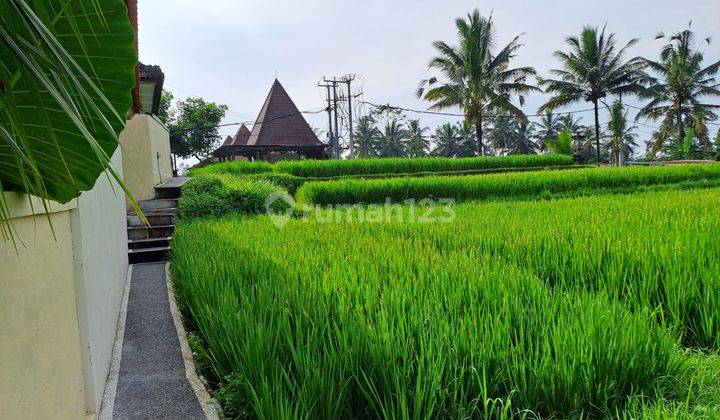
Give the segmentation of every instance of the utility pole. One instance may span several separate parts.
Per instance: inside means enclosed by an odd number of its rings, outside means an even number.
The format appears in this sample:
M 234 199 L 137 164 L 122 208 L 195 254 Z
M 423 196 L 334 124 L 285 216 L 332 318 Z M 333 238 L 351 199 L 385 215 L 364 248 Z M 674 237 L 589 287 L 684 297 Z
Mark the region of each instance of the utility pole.
M 326 88 L 327 93 L 328 113 L 328 136 L 330 141 L 332 157 L 336 158 L 340 158 L 340 132 L 338 112 L 338 101 L 345 99 L 342 96 L 338 97 L 338 84 L 346 84 L 348 94 L 347 98 L 348 102 L 349 122 L 349 139 L 350 157 L 354 156 L 353 147 L 353 133 L 352 110 L 352 97 L 351 83 L 355 77 L 354 75 L 349 75 L 339 78 L 334 77 L 330 78 L 324 77 L 322 82 L 317 85 Z
M 334 152 L 335 158 L 340 158 L 339 135 L 338 116 L 337 109 L 338 111 L 337 100 L 338 100 L 337 95 L 337 82 L 333 81 L 333 101 L 335 113 L 334 116 L 335 131 L 335 135 Z
M 352 100 L 351 83 L 355 77 L 354 75 L 349 75 L 344 78 L 347 85 L 348 114 L 349 122 L 349 157 L 354 159 L 353 123 L 352 104 Z

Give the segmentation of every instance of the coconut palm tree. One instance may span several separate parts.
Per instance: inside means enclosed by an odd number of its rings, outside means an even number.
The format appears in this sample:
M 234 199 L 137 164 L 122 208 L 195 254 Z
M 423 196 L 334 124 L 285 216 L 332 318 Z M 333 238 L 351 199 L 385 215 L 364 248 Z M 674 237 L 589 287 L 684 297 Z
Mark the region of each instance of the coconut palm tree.
M 548 140 L 556 139 L 562 130 L 561 121 L 561 117 L 554 114 L 548 111 L 541 118 L 539 122 L 535 122 L 532 124 L 536 127 L 535 135 L 538 140 L 540 149 L 543 151 L 548 149 L 546 144 Z
M 509 147 L 506 152 L 509 154 L 536 154 L 539 147 L 533 140 L 535 136 L 534 130 L 534 126 L 526 121 L 519 119 L 514 119 L 510 133 L 509 142 Z
M 667 37 L 661 33 L 655 39 L 666 39 L 668 43 L 661 48 L 659 61 L 640 59 L 656 77 L 647 77 L 648 87 L 639 97 L 650 100 L 638 113 L 637 118 L 644 117 L 653 121 L 662 120 L 660 130 L 652 149 L 653 157 L 661 148 L 668 135 L 667 131 L 674 125 L 676 139 L 685 138 L 685 125 L 690 125 L 700 134 L 708 131 L 702 122 L 717 120 L 717 114 L 712 111 L 720 106 L 703 102 L 705 98 L 720 96 L 720 82 L 714 77 L 720 69 L 720 59 L 702 68 L 703 55 L 692 31 L 688 29 Z M 710 42 L 708 37 L 703 42 Z
M 495 116 L 494 116 L 492 125 L 488 128 L 488 142 L 490 147 L 497 154 L 502 154 L 511 147 L 510 137 L 516 119 L 512 116 L 506 113 L 501 113 Z
M 406 146 L 407 132 L 402 122 L 396 119 L 392 119 L 387 122 L 383 131 L 380 132 L 377 138 L 378 148 L 378 155 L 381 157 L 402 157 L 406 156 Z
M 638 134 L 634 133 L 635 127 L 628 125 L 627 118 L 627 111 L 620 101 L 615 101 L 610 108 L 610 119 L 607 125 L 610 140 L 609 145 L 611 158 L 611 162 L 615 164 L 621 164 L 621 160 L 627 159 L 637 146 L 636 139 Z
M 483 132 L 483 115 L 501 110 L 511 113 L 522 119 L 526 118 L 520 109 L 512 103 L 511 99 L 517 96 L 521 105 L 524 103 L 524 94 L 538 89 L 526 83 L 528 77 L 537 74 L 532 67 L 511 68 L 510 63 L 522 45 L 518 36 L 501 49 L 496 50 L 496 35 L 492 19 L 482 17 L 477 9 L 464 18 L 458 18 L 455 23 L 458 33 L 458 44 L 454 47 L 442 41 L 437 41 L 432 44 L 439 54 L 431 60 L 429 67 L 437 71 L 442 75 L 442 79 L 434 77 L 421 81 L 417 92 L 417 96 L 432 102 L 430 109 L 443 109 L 451 107 L 458 107 L 463 110 L 468 124 L 475 128 L 477 140 L 477 152 L 480 156 L 484 153 Z
M 376 126 L 373 118 L 369 116 L 364 116 L 359 119 L 354 132 L 353 141 L 353 145 L 355 157 L 364 158 L 376 157 L 378 155 L 377 150 L 377 140 L 380 133 Z
M 477 150 L 477 139 L 476 134 L 474 131 L 474 127 L 469 124 L 465 121 L 456 124 L 456 132 L 459 139 L 459 148 L 456 154 L 457 157 L 470 157 L 475 155 Z
M 450 123 L 446 123 L 436 128 L 435 132 L 432 136 L 434 147 L 431 153 L 432 156 L 453 157 L 457 157 L 461 149 L 461 141 L 457 131 L 457 127 Z
M 425 134 L 429 129 L 428 127 L 421 127 L 419 120 L 413 119 L 408 122 L 407 129 L 407 142 L 406 140 L 407 154 L 410 157 L 423 157 L 428 155 L 429 142 Z
M 627 50 L 636 43 L 638 39 L 633 39 L 620 49 L 616 49 L 615 34 L 605 35 L 605 26 L 600 32 L 596 28 L 585 26 L 579 37 L 573 36 L 566 38 L 565 42 L 570 48 L 569 52 L 556 51 L 554 55 L 561 61 L 562 69 L 555 69 L 551 71 L 558 78 L 554 79 L 541 79 L 540 84 L 545 87 L 545 91 L 554 95 L 547 103 L 540 107 L 539 112 L 553 111 L 555 109 L 581 101 L 586 101 L 594 104 L 596 157 L 599 166 L 601 158 L 599 110 L 599 101 L 611 94 L 636 93 L 642 89 L 639 80 L 642 74 L 643 63 L 638 59 L 633 59 L 627 62 L 623 61 Z

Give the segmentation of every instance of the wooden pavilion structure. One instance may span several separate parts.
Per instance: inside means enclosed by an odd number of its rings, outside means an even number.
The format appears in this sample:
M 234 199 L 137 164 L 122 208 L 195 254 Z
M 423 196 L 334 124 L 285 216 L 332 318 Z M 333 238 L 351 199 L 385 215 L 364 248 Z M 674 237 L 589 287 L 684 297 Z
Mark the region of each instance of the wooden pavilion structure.
M 220 147 L 213 152 L 213 156 L 220 161 L 243 159 L 254 160 L 263 160 L 273 162 L 280 160 L 309 158 L 314 159 L 320 159 L 327 158 L 326 150 L 328 146 L 319 140 L 303 116 L 278 80 L 276 79 L 273 84 L 251 131 L 242 125 L 234 137 L 228 136 Z

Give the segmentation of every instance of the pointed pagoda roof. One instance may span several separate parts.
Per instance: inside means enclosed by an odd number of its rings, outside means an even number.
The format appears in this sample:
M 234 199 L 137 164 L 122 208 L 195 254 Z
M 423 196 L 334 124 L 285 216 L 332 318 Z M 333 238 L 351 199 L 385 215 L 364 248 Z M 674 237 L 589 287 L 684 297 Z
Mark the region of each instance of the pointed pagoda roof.
M 229 136 L 228 135 L 222 144 L 221 147 L 223 146 L 227 146 L 233 143 L 233 137 Z
M 232 138 L 231 143 L 233 145 L 246 145 L 251 134 L 250 130 L 243 123 L 237 131 L 234 137 Z
M 325 146 L 317 137 L 294 103 L 278 80 L 276 79 L 272 86 L 264 104 L 261 109 L 247 143 L 248 146 Z

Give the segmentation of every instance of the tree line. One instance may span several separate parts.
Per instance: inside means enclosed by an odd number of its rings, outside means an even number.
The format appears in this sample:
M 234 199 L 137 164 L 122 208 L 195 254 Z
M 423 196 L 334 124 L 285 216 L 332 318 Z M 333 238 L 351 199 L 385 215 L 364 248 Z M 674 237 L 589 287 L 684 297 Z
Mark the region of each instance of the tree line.
M 703 67 L 704 56 L 700 46 L 710 42 L 709 38 L 698 41 L 691 28 L 669 35 L 659 34 L 655 37 L 666 41 L 655 60 L 642 57 L 625 58 L 638 40 L 634 38 L 619 48 L 615 34 L 590 26 L 584 27 L 578 36 L 570 36 L 565 39 L 566 49 L 553 52 L 560 65 L 547 78 L 540 76 L 533 67 L 513 67 L 511 63 L 522 46 L 519 35 L 502 48 L 497 48 L 495 25 L 491 18 L 482 17 L 477 9 L 464 17 L 455 20 L 459 38 L 454 46 L 440 40 L 432 43 L 437 53 L 428 65 L 436 74 L 420 82 L 416 95 L 430 102 L 430 109 L 437 110 L 459 107 L 466 116 L 465 125 L 474 131 L 475 154 L 511 152 L 515 148 L 522 150 L 539 150 L 562 139 L 548 135 L 562 124 L 554 112 L 569 105 L 586 102 L 592 105 L 594 119 L 591 132 L 568 129 L 563 136 L 565 142 L 568 134 L 577 136 L 573 148 L 577 151 L 587 147 L 590 139 L 594 142 L 595 161 L 616 160 L 636 146 L 633 124 L 628 119 L 621 100 L 631 95 L 646 103 L 638 112 L 635 120 L 645 119 L 659 124 L 649 143 L 650 157 L 711 154 L 713 147 L 708 123 L 717 120 L 716 110 L 720 105 L 708 103 L 707 99 L 720 96 L 720 84 L 715 77 L 720 69 L 720 59 Z M 526 94 L 542 91 L 552 96 L 539 108 L 538 113 L 547 113 L 540 124 L 530 123 L 520 107 L 524 104 Z M 605 108 L 610 114 L 610 126 L 602 130 L 599 114 Z M 502 132 L 515 134 L 515 139 L 497 137 Z M 541 132 L 540 138 L 528 131 L 534 128 Z M 720 129 L 714 139 L 720 141 Z M 487 118 L 495 119 L 488 125 Z

